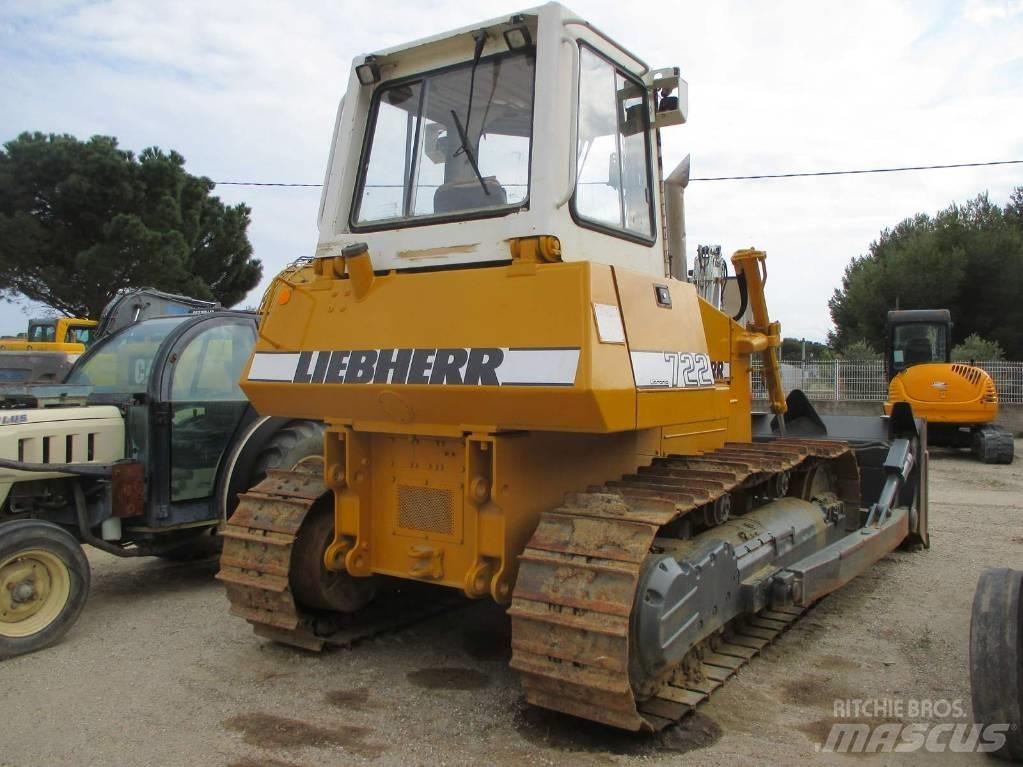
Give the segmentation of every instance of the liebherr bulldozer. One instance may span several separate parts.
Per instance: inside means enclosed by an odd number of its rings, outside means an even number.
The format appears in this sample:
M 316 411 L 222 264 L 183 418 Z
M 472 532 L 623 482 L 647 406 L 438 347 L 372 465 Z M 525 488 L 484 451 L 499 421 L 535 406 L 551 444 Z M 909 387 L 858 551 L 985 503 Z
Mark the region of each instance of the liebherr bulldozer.
M 781 328 L 767 316 L 764 252 L 742 249 L 731 258 L 753 321 L 743 327 L 699 297 L 686 272 L 682 210 L 688 163 L 664 177 L 659 130 L 687 121 L 687 87 L 677 68 L 656 69 L 569 10 L 555 3 L 356 59 L 338 116 L 321 205 L 317 252 L 280 273 L 262 301 L 259 336 L 241 386 L 261 414 L 325 421 L 324 454 L 269 476 L 243 496 L 226 529 L 220 574 L 234 611 L 264 636 L 314 650 L 332 641 L 333 627 L 355 623 L 379 587 L 400 580 L 432 583 L 509 606 L 513 659 L 530 703 L 632 731 L 656 731 L 685 715 L 814 603 L 902 544 L 927 545 L 926 426 L 903 404 L 888 418 L 821 418 L 798 392 L 783 398 L 776 355 Z M 772 413 L 751 413 L 751 357 L 762 354 Z

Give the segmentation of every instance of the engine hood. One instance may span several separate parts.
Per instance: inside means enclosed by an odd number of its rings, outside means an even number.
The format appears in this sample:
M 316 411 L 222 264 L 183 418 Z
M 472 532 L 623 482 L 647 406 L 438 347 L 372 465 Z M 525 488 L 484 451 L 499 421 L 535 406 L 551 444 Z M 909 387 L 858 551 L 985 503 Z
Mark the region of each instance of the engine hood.
M 974 402 L 983 397 L 990 392 L 993 396 L 994 386 L 986 371 L 968 365 L 952 364 L 923 364 L 914 366 L 900 373 L 895 380 L 902 385 L 907 398 L 912 401 L 954 404 Z

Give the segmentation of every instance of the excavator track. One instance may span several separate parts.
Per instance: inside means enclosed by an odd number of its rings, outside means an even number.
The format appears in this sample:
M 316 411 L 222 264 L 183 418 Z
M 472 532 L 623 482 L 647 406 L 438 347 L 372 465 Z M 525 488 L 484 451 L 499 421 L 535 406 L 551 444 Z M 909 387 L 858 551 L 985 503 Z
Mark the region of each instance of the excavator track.
M 803 608 L 766 609 L 753 617 L 735 619 L 722 631 L 696 644 L 652 692 L 637 699 L 630 677 L 630 644 L 634 603 L 644 564 L 665 526 L 696 512 L 713 508 L 717 500 L 738 490 L 765 490 L 784 496 L 786 488 L 775 483 L 788 472 L 808 470 L 823 461 L 836 462 L 836 482 L 858 498 L 858 472 L 850 448 L 843 442 L 784 439 L 766 443 L 729 443 L 719 450 L 696 456 L 668 456 L 618 481 L 568 496 L 561 507 L 544 513 L 523 555 L 511 605 L 513 666 L 520 673 L 530 703 L 628 730 L 658 731 L 685 716 L 801 616 Z
M 224 546 L 217 578 L 225 584 L 231 613 L 248 621 L 258 636 L 307 650 L 320 651 L 326 645 L 349 646 L 361 640 L 402 628 L 458 606 L 463 602 L 426 584 L 409 583 L 380 596 L 376 601 L 352 613 L 343 613 L 306 609 L 296 601 L 292 586 L 295 567 L 318 568 L 319 562 L 292 562 L 292 556 L 300 529 L 316 502 L 328 492 L 318 463 L 311 468 L 300 465 L 291 471 L 271 469 L 264 480 L 249 491 L 239 495 L 239 505 L 223 530 Z M 310 577 L 318 577 L 317 569 Z

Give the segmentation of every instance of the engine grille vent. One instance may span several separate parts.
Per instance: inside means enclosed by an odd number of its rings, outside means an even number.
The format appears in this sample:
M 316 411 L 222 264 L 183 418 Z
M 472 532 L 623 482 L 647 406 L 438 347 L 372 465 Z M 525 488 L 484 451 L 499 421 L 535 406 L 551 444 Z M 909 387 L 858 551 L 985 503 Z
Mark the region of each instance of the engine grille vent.
M 454 531 L 452 491 L 448 490 L 418 486 L 398 485 L 398 525 L 402 528 L 451 535 Z
M 967 380 L 972 384 L 977 384 L 980 380 L 982 375 L 981 371 L 974 367 L 967 365 L 957 364 L 953 364 L 952 369 L 953 371 Z

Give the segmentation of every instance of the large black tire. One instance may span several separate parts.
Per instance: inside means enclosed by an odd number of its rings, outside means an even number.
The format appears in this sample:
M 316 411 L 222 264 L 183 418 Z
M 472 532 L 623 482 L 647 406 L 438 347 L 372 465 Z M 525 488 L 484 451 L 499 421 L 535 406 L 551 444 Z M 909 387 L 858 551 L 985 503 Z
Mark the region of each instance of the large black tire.
M 983 725 L 1008 725 L 1004 746 L 992 755 L 1008 760 L 1023 760 L 1023 663 L 1023 572 L 1006 569 L 988 569 L 982 573 L 977 586 L 972 610 L 970 640 L 970 667 L 972 698 L 975 721 Z
M 318 422 L 302 420 L 294 420 L 287 423 L 270 438 L 260 452 L 251 476 L 245 487 L 253 487 L 265 478 L 268 469 L 291 469 L 301 460 L 315 456 L 322 456 L 324 424 Z M 224 543 L 215 529 L 197 531 L 189 536 L 182 536 L 182 543 L 157 553 L 160 558 L 181 562 L 200 560 L 219 555 Z
M 296 420 L 289 422 L 273 435 L 261 451 L 257 459 L 254 472 L 247 486 L 251 487 L 264 479 L 268 469 L 280 469 L 289 470 L 304 459 L 323 455 L 324 425 L 318 421 Z
M 76 622 L 86 602 L 90 583 L 89 564 L 79 543 L 72 535 L 57 525 L 42 520 L 26 519 L 0 524 L 0 659 L 7 658 L 36 651 L 59 641 Z

